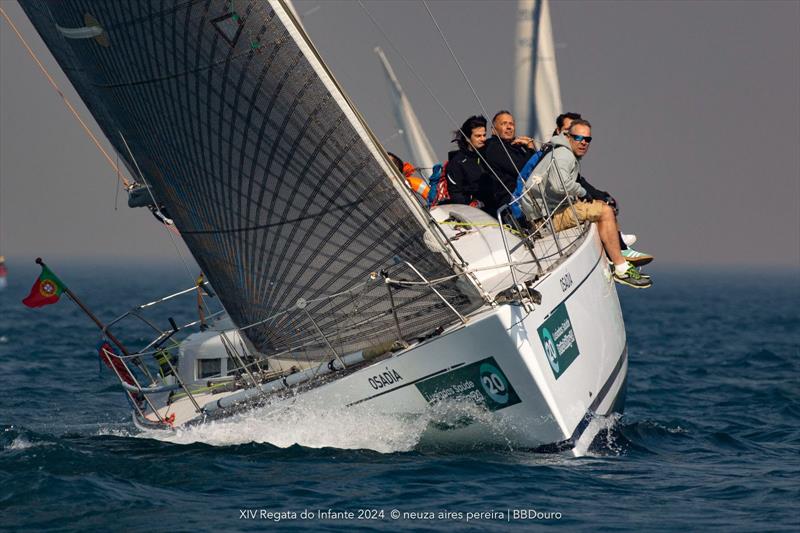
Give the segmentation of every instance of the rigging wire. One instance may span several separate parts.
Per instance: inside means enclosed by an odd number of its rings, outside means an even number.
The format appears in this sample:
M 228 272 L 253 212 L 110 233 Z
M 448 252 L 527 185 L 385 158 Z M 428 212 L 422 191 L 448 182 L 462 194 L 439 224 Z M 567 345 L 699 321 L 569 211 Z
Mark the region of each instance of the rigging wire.
M 471 82 L 449 43 L 441 27 L 431 11 L 429 6 L 426 0 L 420 0 L 435 26 L 455 63 L 472 92 L 484 115 L 488 117 L 489 114 L 478 94 Z M 520 171 L 510 154 L 505 144 L 501 141 L 501 145 L 508 158 L 519 176 Z M 501 183 L 508 193 L 513 197 L 513 193 L 509 190 L 501 180 Z
M 169 220 L 161 211 L 158 203 L 155 198 L 149 185 L 145 179 L 140 167 L 131 150 L 126 140 L 121 131 L 118 131 L 120 137 L 144 185 L 157 212 L 163 217 L 163 221 Z M 162 225 L 165 229 L 175 250 L 185 269 L 187 274 L 192 282 L 197 279 L 192 275 L 191 270 L 181 251 L 175 239 L 171 228 L 175 226 L 168 226 L 165 221 Z M 207 312 L 210 310 L 202 294 L 202 289 L 199 293 L 201 301 L 205 304 Z
M 398 48 L 380 23 L 374 17 L 362 0 L 358 0 L 359 4 L 372 23 L 384 37 L 392 50 L 399 55 L 403 62 L 406 66 L 425 89 L 461 135 L 464 133 L 460 131 L 460 124 L 444 105 L 402 52 Z M 481 153 L 472 144 L 467 136 L 464 135 L 466 142 L 473 147 L 481 160 L 485 163 L 493 176 L 509 194 L 512 194 L 502 181 L 497 173 Z
M 393 113 L 389 112 L 384 99 L 379 98 L 375 92 L 368 91 L 358 99 L 368 101 L 375 107 L 382 110 L 382 115 L 384 119 L 394 120 Z M 358 79 L 352 77 L 345 71 L 340 71 L 336 73 L 337 79 L 344 81 L 344 85 L 348 87 L 357 87 L 361 85 Z M 306 17 L 316 14 L 319 10 L 323 8 L 323 5 L 319 4 L 314 7 L 297 16 L 298 20 L 302 24 Z M 398 129 L 391 132 L 388 137 L 381 140 L 381 144 L 384 145 L 396 138 L 398 135 L 402 136 L 406 134 L 402 129 Z M 292 11 L 297 14 L 296 10 L 290 1 L 288 3 Z
M 103 147 L 98 139 L 60 88 L 52 76 L 29 45 L 4 9 L 0 6 L 0 13 L 14 32 L 18 39 L 35 62 L 52 87 L 58 94 L 66 106 L 115 172 L 118 184 L 121 181 L 125 189 L 129 189 L 132 184 L 121 171 L 118 162 L 118 154 L 115 162 Z M 169 227 L 165 227 L 177 254 L 191 279 L 195 279 L 191 272 L 189 266 L 174 239 L 172 232 Z M 117 208 L 118 188 L 115 198 L 115 211 Z M 148 186 L 151 197 L 158 210 L 157 204 Z M 134 159 L 140 175 L 144 181 L 142 173 Z M 126 147 L 130 153 L 127 143 L 123 138 Z
M 118 175 L 121 175 L 119 167 L 103 147 L 100 142 L 80 116 L 72 104 L 59 87 L 53 78 L 19 31 L 9 16 L 1 6 L 0 12 L 19 40 L 33 59 L 52 87 L 59 95 L 69 110 L 102 154 L 111 167 L 116 171 Z M 130 187 L 131 183 L 123 176 L 121 176 L 125 187 Z
M 119 161 L 119 154 L 115 151 L 117 167 L 117 180 L 115 188 L 115 193 L 114 210 L 117 211 L 118 209 L 118 202 L 119 192 L 120 188 L 121 176 L 118 165 Z

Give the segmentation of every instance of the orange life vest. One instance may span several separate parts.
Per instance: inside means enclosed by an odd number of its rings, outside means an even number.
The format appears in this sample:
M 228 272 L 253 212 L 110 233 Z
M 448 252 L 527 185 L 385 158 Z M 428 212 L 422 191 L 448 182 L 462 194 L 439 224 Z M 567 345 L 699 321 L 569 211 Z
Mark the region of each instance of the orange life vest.
M 426 200 L 428 199 L 430 188 L 428 184 L 424 179 L 413 176 L 409 176 L 411 177 L 406 177 L 406 181 L 412 190 Z

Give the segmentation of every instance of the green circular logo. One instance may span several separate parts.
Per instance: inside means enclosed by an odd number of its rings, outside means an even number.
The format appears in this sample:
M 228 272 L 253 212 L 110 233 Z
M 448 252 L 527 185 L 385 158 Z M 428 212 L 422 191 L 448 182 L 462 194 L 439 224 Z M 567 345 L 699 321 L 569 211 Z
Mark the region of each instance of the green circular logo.
M 558 361 L 558 351 L 552 335 L 547 328 L 542 328 L 541 334 L 541 338 L 546 356 L 551 367 L 555 373 L 558 373 L 560 368 Z
M 486 394 L 496 402 L 503 405 L 509 401 L 509 385 L 503 373 L 496 367 L 487 363 L 480 365 L 480 382 Z

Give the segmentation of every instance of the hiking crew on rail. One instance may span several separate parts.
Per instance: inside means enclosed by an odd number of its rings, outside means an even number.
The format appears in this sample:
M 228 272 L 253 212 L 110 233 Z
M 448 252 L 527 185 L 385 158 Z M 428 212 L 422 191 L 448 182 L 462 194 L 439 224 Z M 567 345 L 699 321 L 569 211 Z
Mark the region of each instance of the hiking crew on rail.
M 558 116 L 552 138 L 538 149 L 531 137 L 517 136 L 513 114 L 502 109 L 492 118 L 492 138 L 486 140 L 487 120 L 481 115 L 470 116 L 454 134 L 453 141 L 459 149 L 450 152 L 444 168 L 435 168 L 429 188 L 410 182 L 410 166 L 391 153 L 392 160 L 406 177 L 410 187 L 419 194 L 424 204 L 431 206 L 448 203 L 463 204 L 482 209 L 495 218 L 501 207 L 511 203 L 511 208 L 507 213 L 524 229 L 529 230 L 546 215 L 550 216 L 555 231 L 560 232 L 587 221 L 596 223 L 605 252 L 613 268 L 613 277 L 618 283 L 637 288 L 649 288 L 652 280 L 638 268 L 652 261 L 654 256 L 633 250 L 630 246 L 635 242 L 637 236 L 621 234 L 617 220 L 618 206 L 616 199 L 607 192 L 592 186 L 581 173 L 581 161 L 588 152 L 592 139 L 591 124 L 577 113 L 564 113 Z M 531 175 L 542 179 L 540 186 L 525 186 Z M 568 196 L 573 202 L 564 202 Z

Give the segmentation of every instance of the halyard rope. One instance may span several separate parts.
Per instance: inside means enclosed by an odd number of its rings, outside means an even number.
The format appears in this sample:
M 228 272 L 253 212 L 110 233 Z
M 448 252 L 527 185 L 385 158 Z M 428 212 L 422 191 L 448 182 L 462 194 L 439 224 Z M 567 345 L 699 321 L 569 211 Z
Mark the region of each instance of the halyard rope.
M 4 9 L 0 6 L 0 12 L 19 40 L 33 59 L 50 84 L 59 95 L 69 110 L 79 123 L 83 129 L 113 169 L 115 170 L 117 181 L 121 180 L 125 188 L 129 189 L 132 184 L 124 175 L 116 161 L 108 153 L 69 100 L 65 95 L 36 54 L 29 45 Z M 178 245 L 175 241 L 172 234 L 172 227 L 164 224 L 165 228 L 175 250 L 190 278 L 194 279 L 189 266 Z M 147 186 L 152 198 L 158 210 L 158 205 L 152 195 L 148 185 Z M 123 137 L 123 142 L 127 145 Z M 134 163 L 139 167 L 134 159 Z
M 50 84 L 60 96 L 67 107 L 80 124 L 83 129 L 103 155 L 110 165 L 121 178 L 126 188 L 130 187 L 130 182 L 122 174 L 119 167 L 100 143 L 100 142 L 80 116 L 75 108 L 61 90 L 55 81 L 26 41 L 4 9 L 0 6 L 0 12 L 25 48 L 29 54 L 33 59 Z

